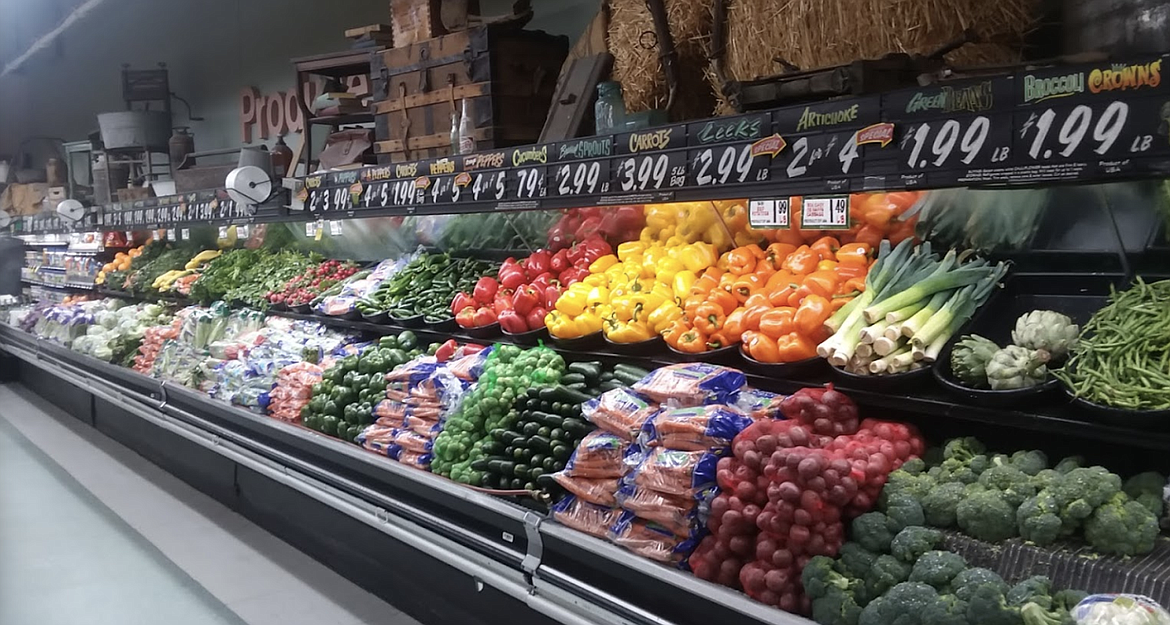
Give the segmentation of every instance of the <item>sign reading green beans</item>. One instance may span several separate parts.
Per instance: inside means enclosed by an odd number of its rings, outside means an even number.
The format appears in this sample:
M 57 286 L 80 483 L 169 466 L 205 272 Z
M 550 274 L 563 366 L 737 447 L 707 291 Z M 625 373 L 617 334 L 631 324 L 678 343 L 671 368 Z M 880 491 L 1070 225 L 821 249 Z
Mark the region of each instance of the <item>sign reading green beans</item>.
M 1148 284 L 1139 278 L 1128 290 L 1112 293 L 1108 304 L 1094 314 L 1084 326 L 1079 340 L 1066 367 L 1053 373 L 1081 398 L 1109 407 L 1132 410 L 1170 410 L 1170 280 Z

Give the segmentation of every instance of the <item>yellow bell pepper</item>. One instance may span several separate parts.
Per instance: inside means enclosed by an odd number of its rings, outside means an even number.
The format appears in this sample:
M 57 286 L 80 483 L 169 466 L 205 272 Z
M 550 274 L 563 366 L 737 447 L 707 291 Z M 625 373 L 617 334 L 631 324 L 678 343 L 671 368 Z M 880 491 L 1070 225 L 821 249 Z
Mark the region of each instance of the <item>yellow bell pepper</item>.
M 713 246 L 707 243 L 697 242 L 688 245 L 680 252 L 679 259 L 687 270 L 698 273 L 713 265 L 717 262 L 718 256 Z
M 631 256 L 643 254 L 647 248 L 646 244 L 640 241 L 632 241 L 619 244 L 617 248 L 617 258 L 625 263 Z
M 733 239 L 725 226 L 721 223 L 716 223 L 707 228 L 703 235 L 703 240 L 713 245 L 715 248 L 720 250 L 732 248 Z
M 736 247 L 741 247 L 760 243 L 761 239 L 758 233 L 750 231 L 739 231 L 734 233 L 734 242 Z
M 602 318 L 596 314 L 591 312 L 585 312 L 573 320 L 576 326 L 577 336 L 582 336 L 594 333 L 601 330 L 603 325 Z
M 634 309 L 637 303 L 633 296 L 627 295 L 622 295 L 617 297 L 612 297 L 610 301 L 615 318 L 622 321 L 630 320 L 634 314 Z
M 639 240 L 648 243 L 654 241 L 656 238 L 658 230 L 650 227 L 644 227 L 641 231 L 639 236 Z
M 666 301 L 654 309 L 648 316 L 647 322 L 652 329 L 657 333 L 661 333 L 667 329 L 676 320 L 682 318 L 683 314 L 683 310 L 673 301 Z
M 603 274 L 591 274 L 583 279 L 578 284 L 586 285 L 591 288 L 598 286 L 607 286 L 609 282 L 608 278 Z
M 655 279 L 661 283 L 670 284 L 677 273 L 685 268 L 683 264 L 676 259 L 668 256 L 660 259 L 655 266 Z
M 586 306 L 591 309 L 603 304 L 609 304 L 610 294 L 608 287 L 600 286 L 592 288 L 586 297 Z
M 625 267 L 624 263 L 617 262 L 607 267 L 602 273 L 607 276 L 608 279 L 612 280 L 625 275 Z
M 677 221 L 674 210 L 668 205 L 656 204 L 650 204 L 644 206 L 644 211 L 647 227 L 652 229 L 659 230 L 674 226 Z
M 576 289 L 574 284 L 557 298 L 555 305 L 555 310 L 570 317 L 574 317 L 581 314 L 586 309 L 588 292 L 583 289 Z
M 545 324 L 551 335 L 560 338 L 576 338 L 580 336 L 578 325 L 573 318 L 557 310 L 548 312 L 545 317 Z
M 681 270 L 675 275 L 671 285 L 674 297 L 686 297 L 690 294 L 691 288 L 698 279 L 697 273 L 688 270 Z
M 644 322 L 638 321 L 622 321 L 610 320 L 606 322 L 606 336 L 612 341 L 619 343 L 635 343 L 648 340 L 654 336 L 651 330 Z
M 617 263 L 618 263 L 618 258 L 611 254 L 597 258 L 590 266 L 589 269 L 590 273 L 602 273 Z

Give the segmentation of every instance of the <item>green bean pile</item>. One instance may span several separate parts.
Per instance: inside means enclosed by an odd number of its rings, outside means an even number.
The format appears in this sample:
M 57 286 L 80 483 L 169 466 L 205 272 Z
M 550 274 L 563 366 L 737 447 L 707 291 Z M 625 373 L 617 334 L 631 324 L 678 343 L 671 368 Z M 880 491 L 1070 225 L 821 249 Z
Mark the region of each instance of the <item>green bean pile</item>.
M 1053 373 L 1080 397 L 1101 405 L 1130 410 L 1157 410 L 1170 409 L 1170 280 L 1148 284 L 1139 277 L 1129 290 L 1111 293 L 1109 303 L 1094 314 L 1084 326 L 1070 359 L 1063 368 Z

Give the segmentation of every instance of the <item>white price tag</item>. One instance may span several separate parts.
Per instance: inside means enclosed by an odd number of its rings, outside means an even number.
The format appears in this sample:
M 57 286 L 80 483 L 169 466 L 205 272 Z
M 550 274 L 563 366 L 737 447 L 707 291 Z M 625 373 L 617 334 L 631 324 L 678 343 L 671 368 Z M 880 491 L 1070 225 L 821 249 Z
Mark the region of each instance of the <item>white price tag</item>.
M 226 239 L 228 235 L 228 228 L 225 226 L 220 226 L 218 229 L 218 239 Z
M 132 243 L 133 237 L 133 231 L 126 231 L 125 234 L 126 239 L 128 243 Z
M 181 240 L 185 241 L 190 239 L 190 230 L 185 228 L 180 231 L 181 239 Z
M 305 233 L 306 237 L 314 237 L 316 233 L 316 222 L 310 221 L 305 223 Z
M 790 224 L 790 198 L 769 199 L 749 200 L 749 223 L 752 228 L 761 229 L 788 228 Z
M 814 198 L 805 197 L 802 203 L 802 213 L 801 226 L 805 229 L 847 229 L 849 220 L 849 196 L 838 196 L 818 197 Z
M 167 230 L 167 240 L 172 242 L 177 240 L 176 232 L 173 228 Z
M 249 238 L 250 234 L 250 227 L 247 225 L 238 225 L 237 228 L 237 234 L 239 238 L 244 239 Z
M 329 222 L 329 234 L 332 236 L 340 236 L 342 233 L 342 222 L 339 220 L 333 220 Z
M 151 234 L 153 240 L 156 241 L 162 240 L 161 239 L 159 230 L 153 230 Z

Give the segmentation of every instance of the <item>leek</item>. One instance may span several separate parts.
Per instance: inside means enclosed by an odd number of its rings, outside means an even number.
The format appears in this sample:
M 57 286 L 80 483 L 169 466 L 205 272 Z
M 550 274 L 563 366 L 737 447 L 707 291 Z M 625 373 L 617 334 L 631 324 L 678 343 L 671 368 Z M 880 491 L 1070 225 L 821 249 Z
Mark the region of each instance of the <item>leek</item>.
M 928 297 L 937 292 L 966 286 L 977 283 L 988 275 L 989 271 L 984 261 L 975 261 L 966 266 L 950 271 L 943 269 L 944 265 L 940 265 L 937 270 L 912 286 L 876 303 L 865 309 L 863 316 L 872 323 L 889 313 Z
M 936 292 L 927 303 L 916 313 L 902 324 L 901 329 L 901 333 L 908 338 L 912 338 L 929 319 L 939 312 L 939 311 L 954 293 L 953 290 Z
M 902 335 L 902 329 L 904 326 L 904 322 L 897 322 L 889 325 L 883 334 L 887 338 L 892 341 L 897 341 Z
M 869 364 L 869 369 L 870 373 L 877 374 L 895 372 L 895 370 L 909 368 L 913 361 L 913 354 L 909 345 L 905 345 L 897 351 Z
M 885 321 L 880 321 L 861 330 L 860 335 L 860 342 L 863 344 L 872 344 L 877 339 L 883 336 L 890 323 Z
M 874 354 L 873 346 L 869 344 L 859 343 L 855 349 L 855 355 L 861 358 L 868 358 L 873 356 Z
M 886 356 L 896 351 L 899 347 L 899 341 L 896 339 L 892 339 L 887 336 L 883 336 L 875 341 L 872 347 L 875 354 L 879 356 Z

